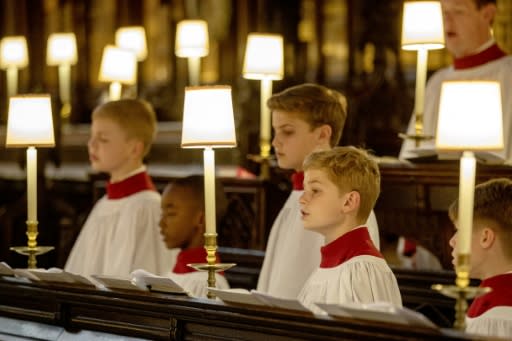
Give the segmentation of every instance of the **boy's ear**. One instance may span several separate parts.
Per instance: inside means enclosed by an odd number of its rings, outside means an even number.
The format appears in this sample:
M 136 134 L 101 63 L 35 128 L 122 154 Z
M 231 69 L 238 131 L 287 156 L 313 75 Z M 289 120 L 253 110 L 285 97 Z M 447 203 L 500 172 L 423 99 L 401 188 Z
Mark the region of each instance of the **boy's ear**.
M 356 191 L 352 191 L 346 194 L 345 193 L 346 197 L 342 210 L 343 209 L 344 214 L 352 211 L 356 211 L 359 209 L 360 205 L 360 193 Z
M 479 233 L 479 242 L 480 246 L 484 249 L 489 249 L 494 243 L 496 239 L 496 234 L 494 230 L 490 228 L 486 227 L 483 227 Z
M 327 142 L 329 145 L 332 134 L 332 129 L 330 125 L 324 124 L 318 128 L 320 133 L 319 136 L 319 138 L 323 141 Z
M 132 139 L 132 144 L 131 149 L 132 147 L 132 153 L 138 157 L 139 156 L 143 156 L 144 152 L 144 144 L 142 141 L 134 139 L 133 141 Z
M 482 13 L 485 20 L 491 25 L 493 24 L 494 18 L 495 18 L 497 9 L 495 4 L 489 3 L 488 3 L 481 8 L 481 13 Z

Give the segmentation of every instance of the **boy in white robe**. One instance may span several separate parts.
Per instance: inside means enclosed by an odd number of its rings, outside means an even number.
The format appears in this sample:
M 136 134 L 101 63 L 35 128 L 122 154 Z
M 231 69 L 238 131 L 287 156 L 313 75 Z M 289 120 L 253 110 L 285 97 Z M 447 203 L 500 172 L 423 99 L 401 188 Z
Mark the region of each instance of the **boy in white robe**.
M 453 57 L 453 65 L 438 71 L 429 79 L 426 85 L 424 115 L 424 134 L 434 136 L 436 131 L 441 87 L 442 81 L 455 80 L 481 80 L 498 81 L 501 86 L 505 147 L 502 151 L 489 153 L 489 155 L 512 165 L 512 91 L 512 56 L 506 54 L 496 43 L 492 35 L 492 24 L 497 12 L 496 0 L 441 0 L 444 23 L 444 31 L 446 46 Z M 414 158 L 416 146 L 414 140 L 404 140 L 399 157 L 401 159 Z M 406 133 L 415 134 L 415 116 L 413 113 Z M 434 139 L 422 142 L 421 148 L 434 148 Z
M 272 142 L 279 167 L 285 169 L 292 169 L 296 171 L 292 179 L 294 188 L 273 224 L 267 243 L 265 257 L 258 281 L 257 290 L 274 296 L 292 299 L 296 299 L 307 278 L 320 265 L 320 256 L 317 251 L 324 243 L 323 237 L 304 229 L 301 220 L 298 200 L 302 192 L 302 165 L 306 156 L 316 150 L 329 150 L 338 144 L 346 118 L 346 98 L 338 92 L 316 84 L 302 84 L 287 89 L 272 96 L 267 103 L 272 113 L 272 122 L 274 137 Z M 372 210 L 367 223 L 374 244 L 379 247 L 379 235 L 377 221 Z
M 473 225 L 471 241 L 470 270 L 470 277 L 482 280 L 480 286 L 492 288 L 491 292 L 475 298 L 467 311 L 466 320 L 466 332 L 496 337 L 503 337 L 507 339 L 512 339 L 512 180 L 502 178 L 488 181 L 476 186 L 474 196 Z M 458 225 L 458 204 L 457 199 L 449 208 L 450 217 L 456 226 Z M 455 251 L 457 243 L 457 231 L 449 242 L 453 249 L 454 263 L 456 255 Z
M 161 209 L 162 213 L 159 225 L 166 246 L 170 249 L 180 248 L 175 265 L 167 275 L 183 287 L 191 295 L 197 297 L 206 297 L 208 272 L 196 271 L 187 265 L 191 263 L 206 263 L 207 252 L 204 246 L 205 220 L 204 192 L 203 175 L 193 175 L 178 179 L 166 186 L 162 195 Z M 224 192 L 218 180 L 216 186 L 216 216 L 218 222 L 225 213 L 227 208 L 227 200 Z M 216 273 L 216 288 L 226 289 L 230 286 L 222 274 Z
M 299 294 L 299 301 L 316 313 L 322 313 L 315 303 L 341 304 L 346 303 L 366 303 L 387 302 L 401 307 L 401 298 L 396 278 L 383 257 L 372 242 L 365 223 L 380 193 L 380 174 L 378 164 L 363 150 L 352 147 L 338 147 L 331 150 L 316 152 L 309 155 L 304 162 L 304 192 L 300 198 L 302 220 L 305 229 L 321 234 L 325 239 L 325 244 L 320 250 L 322 257 L 320 266 L 309 278 Z
M 65 265 L 66 271 L 87 276 L 95 274 L 122 277 L 128 276 L 133 269 L 142 268 L 155 273 L 160 274 L 167 270 L 172 262 L 172 257 L 159 236 L 158 223 L 160 212 L 160 196 L 146 170 L 142 159 L 148 154 L 156 132 L 156 116 L 150 104 L 141 100 L 124 99 L 119 101 L 108 102 L 96 108 L 92 113 L 91 134 L 88 144 L 89 159 L 94 170 L 108 173 L 110 177 L 106 190 L 106 194 L 96 203 L 88 217 L 74 245 Z

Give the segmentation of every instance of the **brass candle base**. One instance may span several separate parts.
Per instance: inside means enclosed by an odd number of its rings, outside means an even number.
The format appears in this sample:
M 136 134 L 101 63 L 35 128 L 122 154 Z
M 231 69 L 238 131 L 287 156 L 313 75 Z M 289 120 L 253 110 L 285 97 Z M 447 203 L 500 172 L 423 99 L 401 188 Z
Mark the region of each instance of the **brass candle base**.
M 187 264 L 187 266 L 191 267 L 198 271 L 208 271 L 208 276 L 207 283 L 208 287 L 214 288 L 216 286 L 216 282 L 215 273 L 218 272 L 227 270 L 236 265 L 235 263 L 216 263 L 217 237 L 217 233 L 205 233 L 205 248 L 207 252 L 207 257 L 206 259 L 207 263 L 195 263 Z M 214 299 L 215 295 L 210 291 L 207 292 L 207 298 Z
M 54 249 L 54 247 L 52 246 L 37 246 L 33 247 L 25 246 L 16 246 L 14 247 L 10 247 L 10 251 L 11 250 L 23 255 L 28 256 L 28 267 L 29 269 L 33 269 L 37 268 L 37 263 L 36 256 L 44 254 Z
M 271 155 L 255 154 L 250 154 L 246 156 L 250 160 L 256 163 L 260 164 L 260 178 L 264 180 L 268 180 L 270 177 L 270 167 L 271 163 L 275 162 L 275 156 Z
M 403 139 L 405 140 L 409 139 L 410 140 L 414 140 L 415 142 L 415 146 L 418 148 L 421 142 L 434 139 L 434 136 L 420 133 L 416 134 L 411 134 L 399 133 L 398 136 Z

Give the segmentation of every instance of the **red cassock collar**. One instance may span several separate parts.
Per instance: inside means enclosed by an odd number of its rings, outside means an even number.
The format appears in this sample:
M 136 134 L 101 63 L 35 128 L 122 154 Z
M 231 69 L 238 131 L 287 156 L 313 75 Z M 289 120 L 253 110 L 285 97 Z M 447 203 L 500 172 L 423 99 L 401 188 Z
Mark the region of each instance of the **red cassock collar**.
M 173 273 L 182 274 L 188 273 L 197 271 L 186 264 L 195 263 L 206 263 L 206 259 L 207 255 L 206 249 L 203 247 L 197 247 L 195 248 L 190 248 L 182 250 L 178 253 L 176 263 L 173 269 Z M 220 258 L 216 254 L 216 262 L 220 264 Z
M 469 56 L 460 58 L 454 59 L 454 68 L 457 70 L 461 70 L 476 67 L 498 59 L 507 55 L 503 50 L 501 50 L 497 44 L 493 44 L 493 45 L 486 49 L 474 55 Z
M 143 171 L 127 178 L 119 182 L 114 183 L 108 182 L 106 190 L 108 199 L 120 199 L 145 190 L 157 191 L 150 177 L 147 172 Z
M 320 268 L 330 268 L 335 267 L 357 256 L 365 255 L 369 255 L 381 258 L 384 258 L 374 245 L 371 239 L 368 231 L 366 227 L 362 227 L 351 230 L 334 241 L 326 245 L 321 248 L 321 261 Z
M 304 190 L 303 184 L 304 178 L 304 172 L 296 172 L 292 174 L 291 178 L 292 182 L 293 190 Z
M 512 307 L 512 273 L 507 273 L 487 278 L 481 282 L 480 287 L 488 287 L 492 288 L 492 291 L 479 297 L 475 298 L 468 310 L 467 316 L 471 318 L 477 317 L 481 315 L 492 308 L 499 306 L 507 306 Z

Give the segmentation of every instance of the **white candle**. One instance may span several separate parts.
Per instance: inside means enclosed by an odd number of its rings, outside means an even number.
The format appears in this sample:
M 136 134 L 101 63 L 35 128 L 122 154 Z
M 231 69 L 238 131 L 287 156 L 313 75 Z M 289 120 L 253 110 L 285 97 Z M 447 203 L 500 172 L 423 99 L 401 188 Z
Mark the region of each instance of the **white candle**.
M 215 194 L 215 159 L 214 152 L 212 148 L 205 148 L 203 153 L 204 157 L 204 177 L 205 211 L 205 220 L 206 226 L 205 230 L 207 234 L 216 234 L 216 217 Z
M 71 66 L 68 64 L 60 64 L 58 68 L 59 84 L 59 91 L 61 102 L 65 104 L 67 103 L 70 104 L 71 95 L 70 94 L 70 88 Z
M 27 203 L 28 221 L 37 221 L 37 151 L 35 147 L 28 147 L 26 152 L 27 166 Z
M 268 79 L 262 79 L 260 89 L 260 146 L 264 147 L 260 156 L 267 157 L 270 155 L 271 124 L 270 111 L 267 105 L 267 100 L 271 97 L 272 91 L 272 80 Z
M 121 100 L 122 89 L 122 86 L 120 82 L 112 82 L 110 85 L 109 92 L 109 96 L 111 101 Z
M 475 179 L 476 161 L 473 152 L 464 152 L 460 162 L 460 172 L 458 221 L 459 225 L 458 229 L 457 246 L 457 250 L 458 254 L 470 254 L 471 247 L 473 216 L 473 208 Z
M 11 66 L 7 68 L 7 94 L 8 98 L 17 94 L 18 74 L 18 70 L 15 66 Z
M 415 101 L 415 105 L 414 109 L 415 115 L 423 115 L 424 111 L 424 97 L 426 82 L 427 66 L 428 50 L 425 48 L 419 48 L 417 52 L 417 59 L 416 78 Z M 423 134 L 422 128 L 421 131 L 416 131 L 417 134 Z
M 200 57 L 188 57 L 188 66 L 189 80 L 189 84 L 192 86 L 196 86 L 200 85 Z

